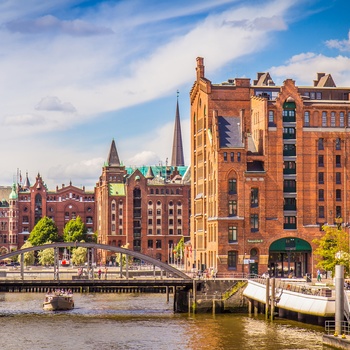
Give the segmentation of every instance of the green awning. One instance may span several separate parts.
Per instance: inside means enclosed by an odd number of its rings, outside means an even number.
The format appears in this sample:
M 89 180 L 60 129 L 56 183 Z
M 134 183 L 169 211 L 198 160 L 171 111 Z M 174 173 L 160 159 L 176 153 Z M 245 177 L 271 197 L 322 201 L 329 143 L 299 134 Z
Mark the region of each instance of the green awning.
M 270 248 L 270 252 L 293 251 L 311 251 L 312 249 L 310 244 L 306 241 L 299 238 L 291 237 L 287 237 L 289 238 L 283 238 L 276 241 L 271 244 Z

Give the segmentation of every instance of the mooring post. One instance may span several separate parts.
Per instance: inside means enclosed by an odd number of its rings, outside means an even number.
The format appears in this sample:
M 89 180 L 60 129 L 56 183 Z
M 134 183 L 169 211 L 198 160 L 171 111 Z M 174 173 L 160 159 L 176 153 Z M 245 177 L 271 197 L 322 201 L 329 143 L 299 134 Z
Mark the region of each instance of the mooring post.
M 271 305 L 270 303 L 271 311 L 271 320 L 275 319 L 274 318 L 275 302 L 275 297 L 276 293 L 275 286 L 275 278 L 272 278 L 271 281 Z
M 266 288 L 265 305 L 265 318 L 268 319 L 269 315 L 270 296 L 270 277 L 266 278 Z
M 342 322 L 344 319 L 344 266 L 342 265 L 336 265 L 335 268 L 335 323 L 335 331 L 338 335 L 342 334 Z
M 193 279 L 193 292 L 192 305 L 192 309 L 193 313 L 196 313 L 196 292 L 197 286 L 196 288 L 197 283 L 196 279 Z

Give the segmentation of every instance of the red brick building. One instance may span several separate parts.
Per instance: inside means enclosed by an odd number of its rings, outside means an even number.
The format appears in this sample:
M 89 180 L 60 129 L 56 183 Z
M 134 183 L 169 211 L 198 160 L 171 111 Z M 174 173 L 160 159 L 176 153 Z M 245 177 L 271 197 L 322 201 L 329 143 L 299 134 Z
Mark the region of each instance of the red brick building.
M 350 126 L 350 87 L 337 88 L 330 74 L 317 73 L 317 79 L 309 86 L 296 86 L 294 80 L 286 79 L 281 86 L 276 86 L 268 73 L 258 73 L 258 78 L 251 83 L 247 78 L 229 79 L 226 83 L 214 84 L 205 77 L 203 59 L 197 58 L 197 78 L 190 93 L 191 103 L 191 190 L 192 194 L 191 223 L 192 264 L 199 269 L 212 267 L 223 273 L 263 273 L 268 271 L 275 276 L 287 276 L 290 272 L 297 276 L 313 273 L 315 264 L 313 239 L 321 237 L 322 233 L 320 227 L 325 223 L 334 224 L 337 217 L 342 217 L 344 222 L 349 222 L 349 166 L 347 156 L 350 150 L 349 130 Z
M 95 188 L 96 208 L 96 218 L 99 243 L 120 246 L 125 246 L 132 250 L 137 251 L 165 262 L 174 262 L 173 249 L 182 237 L 189 237 L 189 223 L 190 185 L 186 175 L 187 167 L 183 166 L 174 166 L 142 167 L 134 169 L 126 167 L 120 163 L 117 150 L 113 139 L 110 150 L 108 160 L 102 170 L 102 174 Z M 101 256 L 102 261 L 114 261 L 114 256 Z
M 0 254 L 19 249 L 28 238 L 31 231 L 39 220 L 45 216 L 52 218 L 55 222 L 61 235 L 65 225 L 68 221 L 79 216 L 85 224 L 89 233 L 97 232 L 99 243 L 121 246 L 126 246 L 130 249 L 138 251 L 163 261 L 174 262 L 173 248 L 183 238 L 189 239 L 190 184 L 188 167 L 184 165 L 184 160 L 180 120 L 179 107 L 177 102 L 176 109 L 171 165 L 147 166 L 136 168 L 126 167 L 120 163 L 114 140 L 112 142 L 108 159 L 102 169 L 102 173 L 93 191 L 86 191 L 85 187 L 79 188 L 69 184 L 53 191 L 48 189 L 39 173 L 34 184 L 30 185 L 28 173 L 23 183 L 18 175 L 18 184 L 11 187 L 0 187 L 0 194 L 4 198 L 0 204 Z M 98 252 L 97 261 L 102 263 L 113 261 L 115 257 Z

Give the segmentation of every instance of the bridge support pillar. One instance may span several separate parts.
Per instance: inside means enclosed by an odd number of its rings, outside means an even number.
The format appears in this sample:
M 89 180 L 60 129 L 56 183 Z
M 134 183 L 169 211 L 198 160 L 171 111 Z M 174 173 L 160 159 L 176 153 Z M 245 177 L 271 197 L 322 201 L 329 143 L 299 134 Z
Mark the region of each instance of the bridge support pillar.
M 166 300 L 168 304 L 169 302 L 169 287 L 168 286 L 164 287 L 166 288 Z
M 21 253 L 20 258 L 20 268 L 21 280 L 24 280 L 24 255 L 25 254 Z

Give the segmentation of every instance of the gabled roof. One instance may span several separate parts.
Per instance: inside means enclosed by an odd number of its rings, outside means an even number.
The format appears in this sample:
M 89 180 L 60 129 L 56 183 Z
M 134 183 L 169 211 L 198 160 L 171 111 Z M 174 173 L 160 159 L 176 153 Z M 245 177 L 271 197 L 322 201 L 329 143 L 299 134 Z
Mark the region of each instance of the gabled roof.
M 314 86 L 317 87 L 336 87 L 336 85 L 331 75 L 332 74 L 318 73 L 317 74 L 317 80 L 314 80 Z

